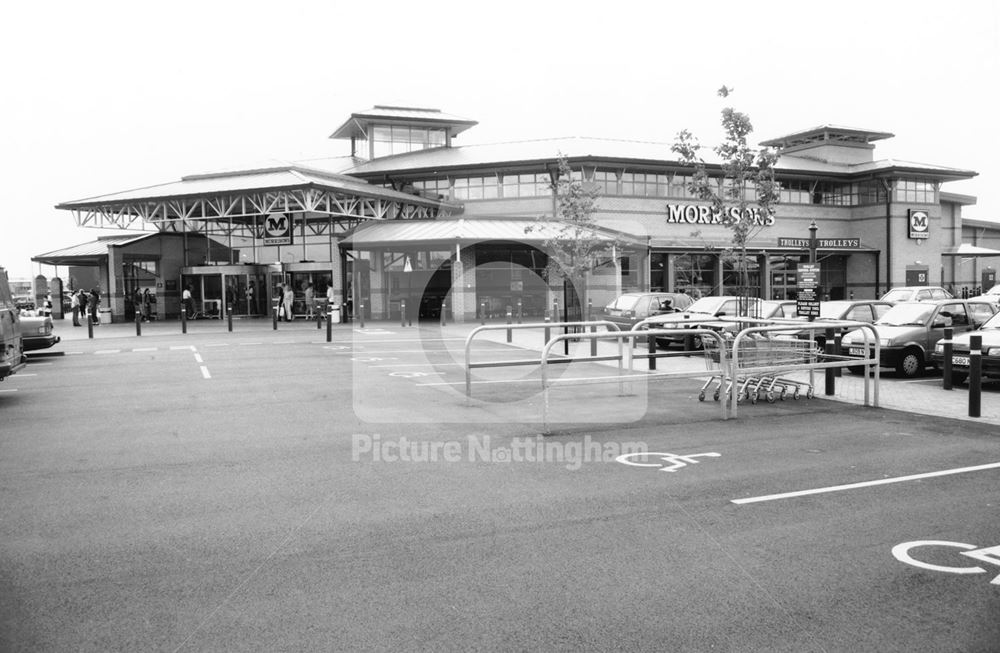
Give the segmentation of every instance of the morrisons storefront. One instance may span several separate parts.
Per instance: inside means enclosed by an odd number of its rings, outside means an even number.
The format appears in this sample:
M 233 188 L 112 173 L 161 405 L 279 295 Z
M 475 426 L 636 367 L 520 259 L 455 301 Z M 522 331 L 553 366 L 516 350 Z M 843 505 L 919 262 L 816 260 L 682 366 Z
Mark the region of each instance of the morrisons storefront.
M 567 158 L 576 179 L 599 193 L 594 216 L 600 228 L 592 236 L 608 241 L 608 253 L 587 276 L 587 295 L 596 307 L 629 290 L 672 290 L 710 295 L 732 293 L 737 284 L 725 218 L 689 191 L 691 170 L 672 157 L 669 144 L 578 138 L 457 146 L 454 139 L 477 123 L 432 109 L 378 107 L 351 115 L 331 136 L 350 142 L 351 155 L 263 168 L 187 176 L 173 183 L 60 204 L 83 226 L 148 229 L 198 238 L 199 245 L 175 263 L 148 261 L 166 298 L 165 314 L 176 314 L 180 289 L 187 286 L 219 312 L 267 313 L 277 284 L 291 284 L 297 295 L 297 312 L 305 312 L 306 293 L 325 298 L 327 286 L 347 309 L 376 319 L 397 317 L 403 300 L 416 317 L 437 318 L 443 305 L 451 319 L 466 320 L 520 305 L 526 315 L 540 315 L 555 299 L 564 304 L 563 286 L 546 279 L 546 242 L 555 235 L 557 203 L 552 189 L 560 154 Z M 945 183 L 974 177 L 974 171 L 875 158 L 875 144 L 893 134 L 825 125 L 761 143 L 780 151 L 777 169 L 782 198 L 773 215 L 751 214 L 751 285 L 761 298 L 793 298 L 797 267 L 806 260 L 810 224 L 817 226 L 821 298 L 873 297 L 899 285 L 942 285 L 956 292 L 985 284 L 1000 263 L 1000 231 L 995 223 L 963 220 L 960 212 L 975 199 L 942 190 Z M 120 266 L 110 265 L 105 281 L 115 314 L 124 313 L 127 284 Z M 253 282 L 260 306 L 239 305 Z M 708 167 L 722 177 L 720 165 Z

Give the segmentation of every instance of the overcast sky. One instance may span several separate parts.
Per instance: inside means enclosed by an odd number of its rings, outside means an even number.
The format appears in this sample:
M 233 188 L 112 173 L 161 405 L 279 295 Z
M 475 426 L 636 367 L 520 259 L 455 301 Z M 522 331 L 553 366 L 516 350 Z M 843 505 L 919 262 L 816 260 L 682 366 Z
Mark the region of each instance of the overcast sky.
M 726 104 L 751 115 L 755 142 L 826 123 L 890 132 L 896 137 L 877 143 L 876 156 L 978 171 L 976 179 L 944 185 L 944 190 L 978 197 L 978 204 L 963 210 L 966 217 L 1000 220 L 1000 163 L 997 122 L 1000 73 L 1000 4 L 992 0 L 966 1 L 714 2 L 400 2 L 274 1 L 68 2 L 18 2 L 6 7 L 0 50 L 2 91 L 0 263 L 15 278 L 39 273 L 29 257 L 114 232 L 75 227 L 71 213 L 53 209 L 56 203 L 177 180 L 183 175 L 264 161 L 348 154 L 349 143 L 327 138 L 351 113 L 379 104 L 432 107 L 480 122 L 457 139 L 456 145 L 576 135 L 668 142 L 685 127 L 709 145 L 720 140 L 718 88 L 724 84 L 735 89 Z

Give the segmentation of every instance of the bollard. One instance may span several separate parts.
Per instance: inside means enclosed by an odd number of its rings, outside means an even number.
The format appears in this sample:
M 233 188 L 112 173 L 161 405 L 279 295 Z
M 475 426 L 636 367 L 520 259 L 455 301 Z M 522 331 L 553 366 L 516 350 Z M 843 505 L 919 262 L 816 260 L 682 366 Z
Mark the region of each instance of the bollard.
M 824 361 L 829 362 L 834 352 L 835 345 L 834 340 L 834 333 L 833 329 L 827 329 L 825 334 L 826 336 L 824 345 L 824 349 L 826 356 Z M 825 368 L 825 396 L 831 396 L 835 395 L 835 377 L 833 368 Z
M 548 343 L 551 335 L 551 330 L 547 325 L 544 329 L 544 339 L 543 346 Z M 550 318 L 547 316 L 543 319 L 546 325 L 550 322 Z
M 400 301 L 401 323 L 401 327 L 406 327 L 406 303 L 405 299 Z
M 518 298 L 517 305 L 517 324 L 522 324 L 523 311 L 522 300 Z
M 650 335 L 647 335 L 647 341 L 649 358 L 648 361 L 649 365 L 648 369 L 654 372 L 657 368 L 657 361 L 655 356 L 656 352 L 656 342 L 654 337 Z
M 272 326 L 273 330 L 278 330 L 278 317 L 279 307 L 275 306 L 273 310 L 272 320 L 273 322 Z
M 842 332 L 838 331 L 834 338 L 834 355 L 838 357 L 842 357 L 843 353 L 842 344 Z M 835 377 L 839 378 L 843 376 L 842 375 L 843 368 L 839 367 L 834 368 L 835 373 Z
M 141 336 L 141 313 L 138 311 L 136 311 L 135 318 L 136 336 Z
M 314 310 L 316 318 L 316 324 L 317 330 L 321 329 L 322 327 L 323 314 L 321 301 L 317 300 L 315 303 Z
M 88 310 L 86 314 L 86 320 L 88 328 L 88 338 L 93 340 L 93 322 L 89 310 Z
M 953 390 L 952 369 L 953 327 L 948 327 L 944 329 L 944 337 L 940 342 L 943 346 L 943 373 L 942 390 Z
M 332 321 L 333 311 L 332 307 L 331 307 L 327 316 L 326 323 L 326 342 L 332 342 Z
M 232 304 L 227 305 L 227 322 L 228 332 L 232 332 L 233 330 Z
M 442 327 L 446 326 L 446 301 L 442 300 L 440 312 L 440 324 Z
M 970 359 L 969 378 L 968 382 L 969 386 L 969 405 L 968 416 L 977 418 L 981 416 L 981 392 L 982 350 L 981 352 L 982 339 L 982 335 L 974 335 L 970 337 Z
M 364 319 L 365 309 L 365 305 L 362 301 L 360 304 L 359 319 L 360 328 L 365 329 Z
M 182 334 L 187 334 L 187 316 L 186 307 L 182 306 L 181 309 L 181 318 Z
M 481 325 L 485 325 L 486 321 L 485 306 L 485 302 L 481 302 L 480 305 L 480 313 Z
M 684 337 L 684 344 L 685 356 L 690 356 L 693 348 L 693 336 L 687 333 Z M 684 314 L 684 320 L 686 321 L 690 319 L 690 315 Z M 687 325 L 683 328 L 689 328 Z
M 597 356 L 597 338 L 590 338 L 590 352 L 591 356 Z M 591 333 L 597 333 L 597 326 L 593 324 L 590 328 Z
M 508 328 L 512 323 L 512 311 L 510 306 L 507 306 L 506 317 Z M 512 329 L 509 327 L 506 331 L 506 343 L 512 343 Z

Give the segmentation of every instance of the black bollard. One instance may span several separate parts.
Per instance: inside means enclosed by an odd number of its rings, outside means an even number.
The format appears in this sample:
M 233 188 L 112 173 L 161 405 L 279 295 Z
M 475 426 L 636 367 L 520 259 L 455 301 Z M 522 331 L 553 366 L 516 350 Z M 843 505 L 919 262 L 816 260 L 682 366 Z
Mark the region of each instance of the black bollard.
M 952 326 L 944 329 L 944 337 L 940 342 L 943 347 L 943 375 L 942 388 L 945 390 L 953 390 L 952 370 L 953 330 Z
M 181 308 L 181 318 L 182 334 L 187 334 L 187 314 L 186 309 L 183 305 Z
M 517 324 L 522 324 L 523 311 L 522 300 L 518 298 L 517 305 Z
M 826 356 L 824 361 L 829 362 L 834 354 L 835 343 L 834 342 L 834 333 L 833 329 L 827 329 L 824 347 Z M 825 368 L 825 396 L 831 396 L 835 395 L 835 377 L 833 368 Z
M 93 323 L 89 310 L 86 315 L 86 320 L 88 328 L 88 338 L 93 340 Z
M 974 335 L 970 337 L 970 358 L 969 381 L 969 409 L 968 413 L 970 417 L 981 417 L 981 389 L 982 353 L 981 349 L 982 343 L 982 335 Z
M 446 326 L 446 301 L 442 300 L 440 312 L 440 324 L 442 327 Z
M 486 308 L 485 302 L 480 302 L 480 315 L 481 325 L 485 325 L 486 321 Z
M 365 327 L 364 320 L 365 306 L 363 302 L 361 302 L 360 305 L 359 318 L 360 328 L 364 329 Z
M 406 327 L 406 301 L 401 299 L 400 303 L 401 327 Z
M 551 330 L 547 325 L 544 329 L 544 340 L 543 345 L 548 343 L 551 336 Z M 550 322 L 550 318 L 547 316 L 543 319 L 546 325 Z
M 278 315 L 279 309 L 276 305 L 273 310 L 272 319 L 272 326 L 273 330 L 278 330 Z
M 326 341 L 331 343 L 332 339 L 332 322 L 333 310 L 330 306 L 326 321 L 327 328 L 326 329 Z
M 141 336 L 141 314 L 138 310 L 135 315 L 136 336 Z
M 233 332 L 233 328 L 232 305 L 227 305 L 227 322 L 228 332 Z
M 647 341 L 649 358 L 648 361 L 650 371 L 655 371 L 657 368 L 657 359 L 655 358 L 656 350 L 656 344 L 655 339 L 652 335 L 647 335 Z
M 512 311 L 510 306 L 507 306 L 506 317 L 508 328 L 506 331 L 506 343 L 512 343 L 512 329 L 508 327 L 512 324 Z

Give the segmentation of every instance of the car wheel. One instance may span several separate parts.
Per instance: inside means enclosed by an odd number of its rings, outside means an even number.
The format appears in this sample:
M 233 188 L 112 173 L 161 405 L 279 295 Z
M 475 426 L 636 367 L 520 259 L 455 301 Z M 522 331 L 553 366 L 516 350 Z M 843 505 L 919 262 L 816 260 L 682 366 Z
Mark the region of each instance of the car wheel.
M 957 372 L 953 371 L 951 375 L 951 379 L 953 384 L 959 385 L 964 384 L 968 377 L 968 373 L 964 372 Z
M 904 351 L 896 366 L 896 370 L 899 375 L 911 378 L 918 376 L 924 369 L 924 363 L 922 354 L 917 349 L 909 349 Z

